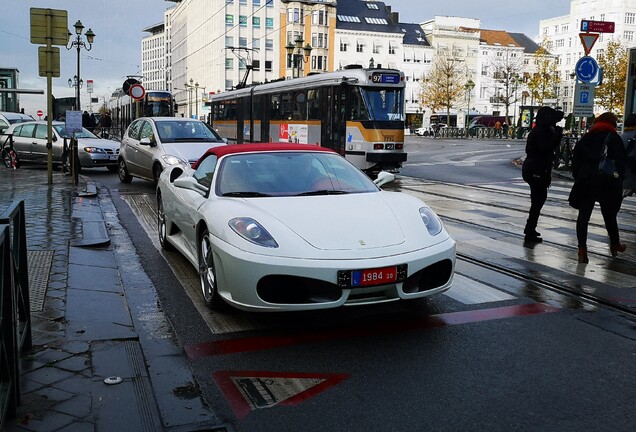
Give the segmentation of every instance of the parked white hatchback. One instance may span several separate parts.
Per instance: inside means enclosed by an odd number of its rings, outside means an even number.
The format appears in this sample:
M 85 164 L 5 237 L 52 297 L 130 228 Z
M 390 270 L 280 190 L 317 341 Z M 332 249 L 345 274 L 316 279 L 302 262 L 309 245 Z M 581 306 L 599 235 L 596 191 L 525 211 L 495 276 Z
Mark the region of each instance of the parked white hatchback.
M 162 171 L 167 167 L 178 164 L 192 165 L 211 147 L 226 145 L 225 141 L 208 125 L 200 120 L 172 117 L 146 117 L 135 120 L 128 128 L 121 142 L 121 148 L 118 161 L 118 170 L 120 181 L 127 184 L 135 177 L 151 181 L 156 183 Z

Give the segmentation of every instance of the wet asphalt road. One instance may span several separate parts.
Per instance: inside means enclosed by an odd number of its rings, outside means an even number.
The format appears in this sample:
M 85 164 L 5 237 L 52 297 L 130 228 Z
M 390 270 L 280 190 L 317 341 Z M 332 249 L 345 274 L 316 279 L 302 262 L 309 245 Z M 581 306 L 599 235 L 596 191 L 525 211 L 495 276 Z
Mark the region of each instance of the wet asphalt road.
M 555 178 L 540 224 L 547 242 L 530 249 L 519 240 L 529 202 L 528 191 L 510 157 L 523 154 L 523 143 L 466 143 L 410 137 L 406 140 L 412 150 L 401 179 L 392 186 L 421 196 L 441 215 L 458 244 L 458 253 L 467 258 L 458 260 L 455 287 L 447 293 L 414 305 L 393 305 L 296 314 L 251 314 L 230 310 L 215 314 L 201 308 L 196 289 L 196 273 L 179 255 L 159 251 L 154 230 L 153 190 L 150 183 L 135 180 L 129 185 L 120 185 L 115 174 L 95 171 L 90 177 L 110 192 L 117 216 L 132 242 L 124 247 L 135 247 L 145 271 L 154 284 L 173 331 L 187 356 L 204 398 L 218 416 L 239 431 L 302 430 L 401 431 L 424 430 L 457 431 L 581 431 L 636 431 L 636 415 L 633 408 L 636 397 L 636 329 L 633 316 L 571 294 L 578 288 L 581 293 L 604 293 L 604 297 L 628 308 L 635 303 L 634 251 L 636 247 L 633 217 L 636 207 L 633 198 L 626 202 L 619 222 L 631 251 L 623 258 L 613 261 L 608 255 L 599 213 L 591 230 L 592 263 L 583 269 L 577 265 L 573 243 L 573 212 L 563 203 L 569 187 L 568 180 Z M 543 281 L 573 288 L 568 291 L 554 290 Z

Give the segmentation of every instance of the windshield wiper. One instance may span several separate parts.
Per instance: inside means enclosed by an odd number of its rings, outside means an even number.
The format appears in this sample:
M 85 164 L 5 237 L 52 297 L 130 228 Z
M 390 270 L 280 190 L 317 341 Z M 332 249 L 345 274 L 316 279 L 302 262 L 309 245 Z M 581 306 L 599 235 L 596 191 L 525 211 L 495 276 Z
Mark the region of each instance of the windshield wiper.
M 251 191 L 238 191 L 234 192 L 230 192 L 224 193 L 223 194 L 222 196 L 227 197 L 271 197 L 272 195 L 259 192 Z
M 173 142 L 190 141 L 209 141 L 212 139 L 205 137 L 191 137 L 187 138 L 175 138 L 172 140 Z
M 319 190 L 309 191 L 297 194 L 296 196 L 304 196 L 323 195 L 331 195 L 348 194 L 349 192 L 341 190 L 335 190 L 321 189 L 323 190 Z

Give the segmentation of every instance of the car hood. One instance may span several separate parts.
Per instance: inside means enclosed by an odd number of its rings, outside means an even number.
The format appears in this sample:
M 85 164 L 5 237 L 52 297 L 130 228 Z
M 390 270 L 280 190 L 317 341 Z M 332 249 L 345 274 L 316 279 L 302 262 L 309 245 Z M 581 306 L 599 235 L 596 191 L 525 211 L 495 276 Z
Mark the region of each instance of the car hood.
M 393 210 L 382 198 L 382 193 L 365 193 L 360 194 L 329 196 L 319 196 L 308 198 L 292 197 L 276 199 L 260 199 L 251 201 L 257 203 L 261 211 L 266 212 L 315 248 L 323 250 L 365 250 L 377 248 L 385 248 L 405 243 L 405 235 Z M 276 233 L 271 233 L 276 238 Z
M 79 146 L 84 147 L 98 147 L 98 148 L 114 150 L 120 148 L 120 143 L 116 141 L 107 139 L 96 138 L 78 138 Z
M 191 165 L 195 162 L 210 148 L 225 145 L 225 142 L 181 142 L 175 143 L 162 144 L 164 153 L 179 157 L 180 159 L 187 160 Z

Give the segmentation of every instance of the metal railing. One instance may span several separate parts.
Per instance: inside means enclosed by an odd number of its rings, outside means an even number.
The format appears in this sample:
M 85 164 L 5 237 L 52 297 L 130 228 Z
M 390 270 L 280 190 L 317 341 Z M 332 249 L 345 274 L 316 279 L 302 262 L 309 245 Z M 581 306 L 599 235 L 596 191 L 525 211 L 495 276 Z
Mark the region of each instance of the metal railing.
M 490 139 L 502 139 L 525 138 L 525 133 L 518 137 L 517 129 L 511 127 L 506 130 L 502 129 L 497 129 L 493 127 L 474 128 L 466 130 L 466 128 L 452 127 L 444 127 L 435 132 L 430 131 L 429 137 L 434 138 L 461 138 Z
M 24 201 L 15 201 L 7 210 L 0 215 L 0 430 L 2 430 L 5 418 L 14 418 L 20 403 L 20 372 L 19 353 L 31 350 L 32 346 L 26 235 Z

